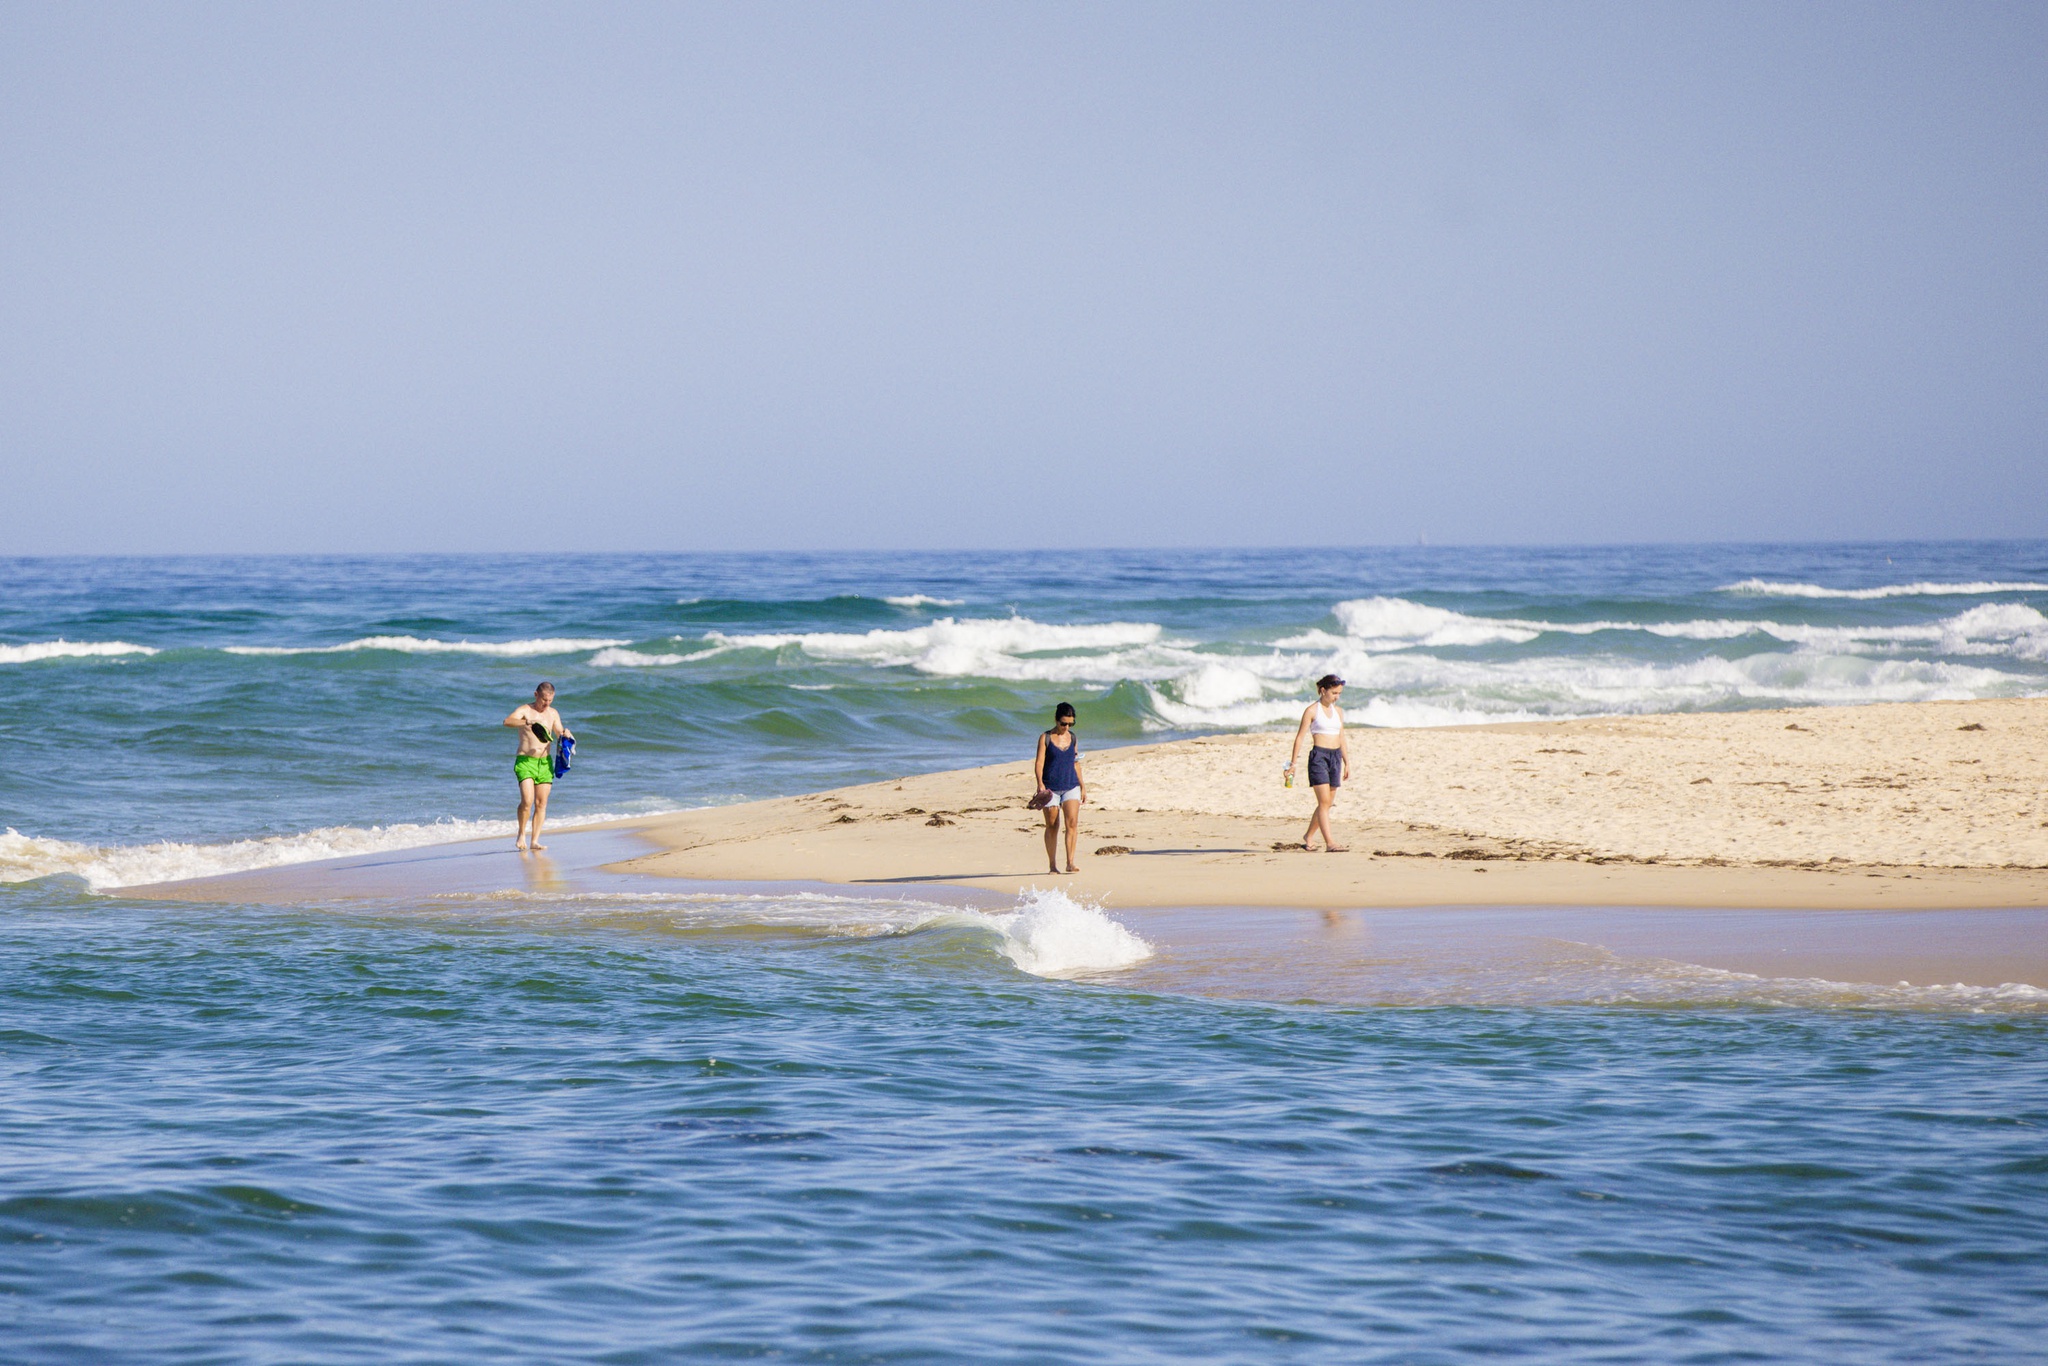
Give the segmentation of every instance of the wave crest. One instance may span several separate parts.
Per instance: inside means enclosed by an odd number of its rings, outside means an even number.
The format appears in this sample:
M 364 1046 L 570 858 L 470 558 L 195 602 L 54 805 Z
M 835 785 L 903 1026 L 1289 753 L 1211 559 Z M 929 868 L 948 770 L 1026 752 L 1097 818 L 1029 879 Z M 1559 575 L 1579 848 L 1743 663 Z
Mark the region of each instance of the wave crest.
M 1374 634 L 1342 637 L 1320 629 L 1278 641 L 1270 655 L 1217 657 L 1187 654 L 1178 673 L 1147 683 L 1148 706 L 1161 729 L 1247 728 L 1292 723 L 1307 703 L 1306 680 L 1321 672 L 1336 671 L 1353 684 L 1352 721 L 1371 726 L 1433 726 L 1736 707 L 1862 704 L 2030 695 L 2042 691 L 2038 677 L 1976 665 L 1971 659 L 2048 660 L 2048 616 L 2022 603 L 1986 603 L 1938 621 L 1906 626 L 1810 626 L 1763 621 L 1702 621 L 1671 623 L 1488 621 L 1390 599 L 1368 599 L 1338 617 Z M 1623 653 L 1521 655 L 1503 659 L 1432 653 L 1425 643 L 1469 644 L 1495 623 L 1525 632 L 1521 644 L 1547 633 L 1578 637 L 1604 631 L 1633 631 L 1674 638 L 1718 640 L 1755 636 L 1788 646 L 1728 658 L 1718 654 L 1674 662 L 1630 658 Z M 1913 657 L 1919 651 L 1949 658 Z
M 1542 624 L 1476 617 L 1395 597 L 1376 597 L 1339 602 L 1332 610 L 1347 637 L 1387 648 L 1405 646 L 1459 646 L 1495 643 L 1526 643 L 1542 632 Z
M 668 653 L 645 653 L 625 648 L 606 648 L 598 651 L 586 662 L 593 667 L 665 667 L 704 659 L 723 652 L 721 648 L 714 647 L 686 654 Z
M 834 632 L 730 634 L 712 631 L 704 639 L 728 648 L 776 650 L 793 647 L 816 659 L 884 667 L 908 667 L 922 673 L 944 676 L 1036 677 L 1031 656 L 1055 652 L 1100 651 L 1149 645 L 1161 640 L 1162 628 L 1154 623 L 1115 622 L 1078 625 L 1052 625 L 1025 618 L 959 619 L 944 617 L 924 626 L 898 630 L 876 629 L 861 633 Z M 1091 676 L 1072 672 L 1072 659 L 1058 661 L 1061 679 Z M 1119 670 L 1108 675 L 1113 680 L 1125 676 Z
M 224 653 L 248 656 L 324 655 L 361 651 L 385 651 L 413 654 L 468 654 L 503 657 L 522 657 L 565 654 L 629 645 L 629 640 L 610 638 L 539 638 L 499 642 L 448 641 L 408 636 L 368 636 L 332 646 L 224 646 Z
M 1716 591 L 1739 595 L 1864 600 L 1914 596 L 1971 596 L 2015 592 L 2048 592 L 2048 583 L 1979 581 L 1948 583 L 1926 581 L 1858 589 L 1840 589 L 1800 582 L 1784 582 L 1752 578 L 1719 587 Z
M 120 641 L 96 642 L 73 642 L 61 639 L 12 645 L 0 645 L 0 664 L 19 664 L 59 658 L 86 658 L 157 654 L 155 648 Z

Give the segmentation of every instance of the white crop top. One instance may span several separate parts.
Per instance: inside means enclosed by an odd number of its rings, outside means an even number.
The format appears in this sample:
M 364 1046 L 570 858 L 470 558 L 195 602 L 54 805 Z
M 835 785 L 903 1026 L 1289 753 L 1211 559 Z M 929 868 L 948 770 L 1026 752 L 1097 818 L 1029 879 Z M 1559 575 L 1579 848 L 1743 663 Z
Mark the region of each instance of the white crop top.
M 1314 712 L 1310 721 L 1310 734 L 1315 735 L 1329 735 L 1340 734 L 1343 728 L 1341 718 L 1334 709 L 1319 702 L 1314 706 Z

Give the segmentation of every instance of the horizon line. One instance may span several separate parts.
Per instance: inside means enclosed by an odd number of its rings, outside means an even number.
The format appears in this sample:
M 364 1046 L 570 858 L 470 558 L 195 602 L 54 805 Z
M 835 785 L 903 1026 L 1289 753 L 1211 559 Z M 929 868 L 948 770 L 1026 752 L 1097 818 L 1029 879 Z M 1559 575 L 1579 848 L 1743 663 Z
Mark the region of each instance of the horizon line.
M 628 558 L 913 555 L 1147 555 L 1183 553 L 1353 553 L 1362 551 L 1667 549 L 2005 545 L 2048 545 L 2048 535 L 2005 537 L 1912 537 L 1793 540 L 1750 539 L 1606 541 L 1432 541 L 1373 542 L 1346 545 L 1285 543 L 1158 546 L 1035 546 L 927 547 L 879 546 L 808 549 L 781 547 L 666 550 L 631 549 L 493 550 L 152 551 L 138 552 L 83 551 L 0 554 L 0 562 L 83 560 L 384 559 L 573 558 Z

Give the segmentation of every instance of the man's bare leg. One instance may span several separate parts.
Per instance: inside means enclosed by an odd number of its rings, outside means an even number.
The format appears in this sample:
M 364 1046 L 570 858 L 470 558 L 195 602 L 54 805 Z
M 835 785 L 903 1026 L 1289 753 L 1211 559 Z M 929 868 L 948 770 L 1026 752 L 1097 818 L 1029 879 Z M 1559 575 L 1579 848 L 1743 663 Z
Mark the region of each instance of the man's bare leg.
M 517 810 L 517 828 L 515 840 L 515 851 L 524 851 L 527 843 L 527 828 L 530 814 L 533 808 L 535 783 L 529 779 L 520 779 L 518 783 L 519 799 Z
M 1067 874 L 1074 874 L 1078 868 L 1076 852 L 1080 803 L 1077 799 L 1063 804 L 1065 819 L 1065 839 L 1067 859 Z
M 530 848 L 535 851 L 545 850 L 546 846 L 540 842 L 541 829 L 545 818 L 552 785 L 537 783 L 534 786 L 535 791 L 531 830 Z

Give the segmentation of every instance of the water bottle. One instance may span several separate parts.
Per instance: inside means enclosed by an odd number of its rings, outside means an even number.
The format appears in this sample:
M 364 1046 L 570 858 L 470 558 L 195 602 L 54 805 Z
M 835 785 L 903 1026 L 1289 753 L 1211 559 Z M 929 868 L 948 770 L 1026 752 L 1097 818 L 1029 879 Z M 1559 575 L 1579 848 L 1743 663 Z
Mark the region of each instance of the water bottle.
M 1284 787 L 1291 789 L 1293 785 L 1294 769 L 1294 765 L 1290 764 L 1283 769 Z

